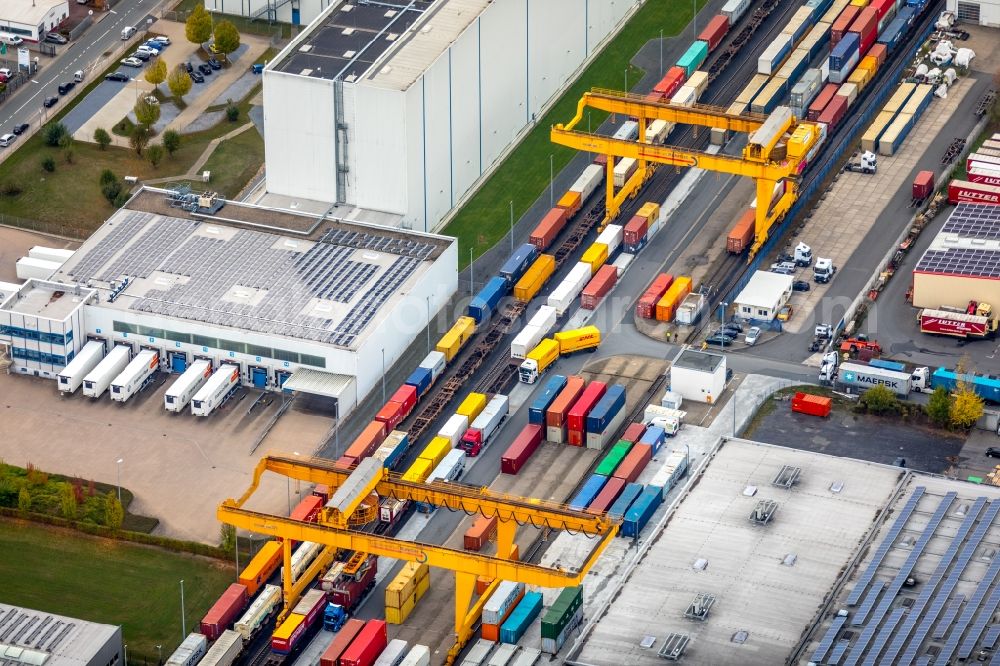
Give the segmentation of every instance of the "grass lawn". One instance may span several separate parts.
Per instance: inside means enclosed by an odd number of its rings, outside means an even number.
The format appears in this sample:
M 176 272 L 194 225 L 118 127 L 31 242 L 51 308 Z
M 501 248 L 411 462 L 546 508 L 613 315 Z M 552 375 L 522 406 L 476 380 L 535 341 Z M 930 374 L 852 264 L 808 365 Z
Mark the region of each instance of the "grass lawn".
M 265 16 L 253 21 L 245 17 L 227 14 L 220 17 L 230 21 L 240 32 L 245 33 L 259 35 L 273 34 L 277 29 L 281 29 L 281 37 L 287 39 L 291 37 L 292 24 L 278 22 L 268 23 Z M 203 0 L 181 0 L 170 9 L 175 12 L 182 13 L 186 16 L 196 5 L 203 5 Z
M 572 158 L 576 151 L 551 143 L 549 139 L 550 127 L 556 123 L 568 121 L 575 113 L 576 106 L 583 93 L 594 87 L 620 89 L 624 86 L 625 68 L 629 66 L 628 81 L 637 81 L 644 75 L 643 71 L 628 64 L 633 55 L 649 40 L 657 38 L 662 30 L 664 37 L 676 35 L 686 27 L 693 16 L 690 4 L 652 0 L 639 9 L 619 33 L 594 60 L 581 76 L 539 121 L 536 126 L 443 230 L 444 234 L 455 236 L 459 239 L 459 255 L 460 269 L 468 265 L 470 246 L 477 257 L 505 236 L 509 228 L 509 202 L 513 199 L 515 216 L 520 217 L 547 187 L 549 179 L 549 155 L 554 155 L 554 169 L 559 172 Z M 592 111 L 591 124 L 595 129 L 603 122 L 607 114 Z M 697 0 L 699 9 L 706 0 Z
M 220 193 L 227 198 L 233 198 L 240 192 L 257 172 L 264 160 L 264 144 L 263 139 L 254 127 L 220 143 L 202 169 L 211 171 L 211 189 Z M 190 183 L 193 189 L 203 189 L 206 185 L 199 183 Z
M 162 645 L 164 657 L 168 656 L 181 641 L 179 581 L 184 580 L 187 631 L 196 630 L 198 621 L 226 587 L 235 580 L 234 568 L 217 561 L 129 543 L 91 537 L 68 531 L 20 521 L 0 520 L 0 562 L 4 563 L 3 601 L 9 603 L 107 624 L 122 625 L 124 642 L 129 646 L 130 663 L 157 663 L 158 653 L 155 645 Z

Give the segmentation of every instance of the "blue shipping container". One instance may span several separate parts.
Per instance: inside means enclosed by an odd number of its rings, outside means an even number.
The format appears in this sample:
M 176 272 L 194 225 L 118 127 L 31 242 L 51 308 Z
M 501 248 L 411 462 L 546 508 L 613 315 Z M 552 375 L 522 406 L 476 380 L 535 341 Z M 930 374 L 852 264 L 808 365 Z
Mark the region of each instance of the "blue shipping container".
M 520 601 L 501 626 L 499 634 L 501 643 L 517 644 L 533 621 L 539 614 L 543 605 L 543 598 L 541 592 L 526 592 Z
M 542 392 L 532 402 L 529 408 L 529 423 L 545 425 L 545 412 L 549 406 L 558 394 L 565 386 L 567 382 L 567 378 L 562 375 L 553 375 L 547 382 Z
M 706 59 L 708 54 L 708 45 L 706 41 L 698 40 L 691 44 L 691 45 L 678 61 L 677 66 L 682 67 L 686 73 L 686 79 L 690 77 Z
M 814 9 L 814 20 L 817 20 L 824 15 L 832 3 L 832 0 L 807 0 L 804 6 L 810 7 Z
M 902 8 L 899 10 L 896 18 L 903 19 L 907 25 L 907 26 L 911 25 L 916 14 L 915 8 L 911 6 L 907 6 Z
M 505 279 L 511 288 L 517 282 L 538 256 L 538 251 L 536 246 L 529 243 L 521 246 L 512 254 L 502 266 L 499 271 L 499 275 Z
M 403 383 L 415 387 L 419 396 L 422 396 L 430 387 L 432 383 L 433 373 L 431 369 L 417 367 Z
M 893 52 L 900 42 L 908 27 L 904 19 L 897 17 L 891 21 L 877 39 L 877 43 L 884 44 L 889 52 Z
M 648 235 L 643 235 L 636 244 L 623 244 L 623 248 L 624 252 L 632 254 L 636 254 L 640 251 L 646 246 L 648 239 Z
M 637 538 L 663 500 L 663 488 L 656 486 L 646 486 L 641 494 L 626 512 L 621 532 L 624 537 Z
M 829 82 L 834 83 L 842 83 L 846 82 L 851 72 L 859 62 L 859 53 L 856 49 L 849 60 L 847 60 L 839 70 L 832 67 L 829 70 Z
M 918 85 L 910 97 L 907 101 L 905 106 L 909 106 L 917 100 L 917 106 L 913 114 L 914 122 L 923 114 L 933 97 L 933 87 L 929 85 Z
M 980 375 L 963 374 L 962 379 L 971 385 L 976 394 L 988 401 L 1000 404 L 1000 380 Z M 933 389 L 942 386 L 950 391 L 955 389 L 957 377 L 955 371 L 940 367 L 932 374 L 931 383 Z
M 856 33 L 846 33 L 843 37 L 833 48 L 829 57 L 829 64 L 831 73 L 835 70 L 841 71 L 845 64 L 849 62 L 853 56 L 856 56 L 859 48 L 859 35 Z
M 658 426 L 652 426 L 647 428 L 643 435 L 640 439 L 640 443 L 651 446 L 653 455 L 656 455 L 666 438 L 665 430 Z
M 593 474 L 583 487 L 570 502 L 570 509 L 577 511 L 582 511 L 587 508 L 600 492 L 608 479 L 608 477 L 596 474 Z
M 608 387 L 605 394 L 597 403 L 587 415 L 585 425 L 587 433 L 603 433 L 608 424 L 616 417 L 625 404 L 625 386 L 618 384 L 614 384 Z
M 391 453 L 387 456 L 383 462 L 383 466 L 389 469 L 393 469 L 397 463 L 401 460 L 408 447 L 408 436 L 403 436 Z
M 881 359 L 871 359 L 868 364 L 869 366 L 874 367 L 897 371 L 898 372 L 906 372 L 905 364 Z
M 643 490 L 642 484 L 634 483 L 628 483 L 625 487 L 617 499 L 608 510 L 608 516 L 612 518 L 624 518 L 628 509 Z
M 490 279 L 483 288 L 470 302 L 468 308 L 468 315 L 474 319 L 478 325 L 489 319 L 503 297 L 509 293 L 510 286 L 504 278 L 497 276 Z

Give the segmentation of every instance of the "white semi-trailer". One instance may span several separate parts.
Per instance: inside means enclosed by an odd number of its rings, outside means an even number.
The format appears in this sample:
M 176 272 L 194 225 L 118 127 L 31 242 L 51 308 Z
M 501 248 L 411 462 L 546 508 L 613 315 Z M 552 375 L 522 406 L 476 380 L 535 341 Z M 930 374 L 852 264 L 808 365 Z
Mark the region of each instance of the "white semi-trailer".
M 81 386 L 85 378 L 101 361 L 104 357 L 105 348 L 103 342 L 89 341 L 63 370 L 57 376 L 57 386 L 60 392 L 66 394 L 72 394 Z
M 47 247 L 43 246 L 33 246 L 29 251 L 28 256 L 32 258 L 37 259 L 54 262 L 61 264 L 69 260 L 75 252 L 73 250 Z
M 131 347 L 124 345 L 116 345 L 111 351 L 83 380 L 83 395 L 93 398 L 100 398 L 108 388 L 113 380 L 125 369 L 131 358 Z
M 157 370 L 159 366 L 159 354 L 155 351 L 144 349 L 138 353 L 119 375 L 111 383 L 111 398 L 116 401 L 124 403 L 141 389 L 145 383 Z
M 240 371 L 237 366 L 226 364 L 215 371 L 205 384 L 194 396 L 191 401 L 191 411 L 194 416 L 207 416 L 212 413 L 239 384 L 240 380 Z
M 181 376 L 171 384 L 164 395 L 164 405 L 166 410 L 179 413 L 185 408 L 197 392 L 208 380 L 212 374 L 211 362 L 204 360 L 197 360 L 189 366 Z

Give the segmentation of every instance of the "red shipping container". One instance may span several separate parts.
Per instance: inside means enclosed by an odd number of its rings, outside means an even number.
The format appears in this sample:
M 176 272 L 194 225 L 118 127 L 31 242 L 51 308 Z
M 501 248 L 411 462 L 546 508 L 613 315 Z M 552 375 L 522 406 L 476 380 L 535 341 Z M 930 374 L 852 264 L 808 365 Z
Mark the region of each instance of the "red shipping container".
M 200 632 L 206 636 L 209 641 L 215 641 L 237 619 L 238 615 L 244 611 L 248 602 L 248 591 L 245 585 L 235 583 L 230 585 L 206 614 L 200 622 Z
M 616 476 L 609 479 L 601 490 L 591 503 L 585 510 L 588 513 L 596 515 L 606 513 L 616 500 L 623 490 L 627 482 L 623 479 Z
M 375 416 L 375 420 L 384 423 L 386 431 L 391 431 L 405 418 L 404 407 L 402 404 L 390 400 L 385 404 Z
M 714 50 L 728 31 L 729 27 L 729 18 L 723 15 L 715 15 L 708 23 L 705 28 L 696 39 L 707 42 L 709 52 Z
M 595 310 L 602 298 L 615 286 L 617 279 L 617 268 L 611 264 L 607 264 L 598 269 L 591 280 L 584 288 L 581 294 L 581 307 L 585 309 Z
M 606 383 L 595 381 L 585 387 L 578 399 L 569 410 L 567 414 L 567 425 L 570 431 L 577 431 L 582 433 L 586 431 L 585 424 L 586 417 L 596 404 L 604 395 L 607 389 Z
M 567 443 L 573 446 L 584 446 L 586 439 L 586 433 L 583 431 L 570 428 L 567 431 Z
M 464 533 L 464 549 L 478 551 L 496 534 L 497 528 L 497 520 L 496 516 L 489 517 L 479 516 L 468 530 Z
M 792 402 L 792 411 L 815 416 L 824 417 L 829 416 L 831 410 L 832 402 L 831 398 L 799 392 L 794 395 Z
M 650 319 L 655 316 L 656 303 L 661 299 L 673 281 L 673 276 L 668 274 L 660 274 L 651 284 L 640 298 L 637 304 L 636 313 L 639 317 Z
M 332 642 L 328 648 L 323 654 L 320 659 L 320 666 L 338 666 L 339 659 L 349 646 L 354 639 L 365 626 L 363 621 L 356 619 L 349 619 L 335 636 Z
M 831 47 L 837 43 L 844 35 L 859 13 L 860 8 L 854 5 L 848 5 L 835 20 L 831 27 Z
M 516 475 L 535 452 L 543 437 L 543 430 L 540 424 L 527 424 L 510 446 L 501 456 L 501 473 Z
M 839 84 L 828 83 L 809 106 L 807 116 L 809 120 L 816 121 L 820 115 L 836 94 L 839 89 Z
M 634 215 L 624 227 L 623 232 L 623 241 L 626 246 L 634 246 L 639 244 L 646 235 L 648 230 L 648 219 L 642 216 Z
M 357 438 L 352 443 L 345 452 L 345 455 L 359 460 L 369 456 L 379 447 L 387 434 L 387 430 L 384 423 L 378 420 L 372 420 L 365 428 Z
M 836 127 L 843 118 L 846 113 L 849 103 L 848 97 L 840 95 L 835 95 L 828 105 L 819 116 L 818 122 L 825 123 L 831 130 Z
M 867 55 L 874 57 L 876 60 L 878 67 L 881 68 L 885 61 L 888 53 L 886 44 L 880 43 L 875 43 L 869 50 Z
M 604 154 L 599 154 L 593 159 L 593 164 L 601 165 L 606 167 L 608 157 Z
M 996 170 L 975 169 L 967 170 L 966 181 L 973 183 L 1000 186 L 1000 169 Z
M 995 205 L 1000 205 L 1000 187 L 979 183 L 973 183 L 965 181 L 953 180 L 949 183 L 948 192 L 948 202 L 953 204 L 962 202 Z
M 635 443 L 628 453 L 616 469 L 613 476 L 622 479 L 628 483 L 635 482 L 639 475 L 650 461 L 652 457 L 652 450 L 651 446 L 639 443 Z
M 357 459 L 351 456 L 344 455 L 339 458 L 336 462 L 336 466 L 345 469 L 351 469 L 357 463 Z
M 674 66 L 669 69 L 665 75 L 653 88 L 653 92 L 658 93 L 665 98 L 670 98 L 683 84 L 686 78 L 686 70 L 678 66 Z
M 543 251 L 553 242 L 565 225 L 570 213 L 565 209 L 556 207 L 550 210 L 532 232 L 529 239 L 530 243 L 536 246 L 539 251 Z
M 646 428 L 646 426 L 642 423 L 631 423 L 626 429 L 621 439 L 632 443 L 638 442 L 644 433 Z
M 869 7 L 876 11 L 878 20 L 881 22 L 884 17 L 895 8 L 895 0 L 872 0 Z
M 915 178 L 912 185 L 912 199 L 921 200 L 929 196 L 933 192 L 934 178 L 934 172 L 927 170 L 919 172 Z
M 291 519 L 303 522 L 314 522 L 325 502 L 322 498 L 315 495 L 309 495 L 301 500 L 289 515 Z
M 417 402 L 418 397 L 416 387 L 408 384 L 403 384 L 397 390 L 389 399 L 390 401 L 397 402 L 403 405 L 404 411 L 404 417 L 410 414 Z
M 739 254 L 749 247 L 752 242 L 754 237 L 756 216 L 754 209 L 747 209 L 742 215 L 728 233 L 727 240 L 727 251 L 732 254 Z
M 567 413 L 582 392 L 584 385 L 583 377 L 572 375 L 567 377 L 567 383 L 550 405 L 546 411 L 546 425 L 552 427 L 560 427 L 564 425 Z
M 340 658 L 340 666 L 372 666 L 387 645 L 387 635 L 386 622 L 381 620 L 369 620 Z
M 847 32 L 855 33 L 859 35 L 859 57 L 864 57 L 871 46 L 874 44 L 878 34 L 878 15 L 877 10 L 871 7 L 864 7 L 858 13 Z

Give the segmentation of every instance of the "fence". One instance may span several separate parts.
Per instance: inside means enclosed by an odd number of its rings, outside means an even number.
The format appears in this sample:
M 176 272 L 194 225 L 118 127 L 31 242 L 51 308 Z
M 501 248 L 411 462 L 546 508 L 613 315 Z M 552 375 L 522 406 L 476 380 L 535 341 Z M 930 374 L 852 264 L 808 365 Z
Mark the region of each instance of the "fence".
M 87 238 L 92 230 L 67 227 L 61 224 L 28 219 L 10 215 L 0 214 L 0 227 L 6 227 L 27 230 L 73 240 L 82 240 Z

